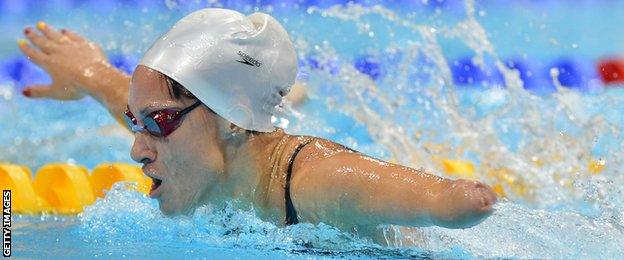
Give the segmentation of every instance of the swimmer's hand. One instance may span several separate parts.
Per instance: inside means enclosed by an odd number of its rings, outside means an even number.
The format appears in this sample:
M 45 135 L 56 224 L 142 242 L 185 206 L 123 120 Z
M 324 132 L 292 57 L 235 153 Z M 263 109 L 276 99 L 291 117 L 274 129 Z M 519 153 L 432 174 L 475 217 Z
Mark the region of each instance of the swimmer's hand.
M 130 79 L 128 75 L 116 69 L 109 64 L 107 57 L 98 45 L 79 35 L 68 30 L 57 30 L 40 21 L 36 26 L 38 31 L 29 27 L 25 28 L 24 33 L 27 39 L 18 41 L 19 48 L 29 59 L 44 69 L 52 79 L 52 83 L 48 85 L 38 84 L 26 87 L 23 92 L 25 96 L 35 98 L 47 98 L 61 100 L 77 100 L 89 95 L 106 107 L 109 111 L 119 122 L 124 122 L 121 118 L 127 103 Z
M 473 226 L 479 223 L 489 216 L 493 211 L 493 207 L 497 200 L 497 196 L 489 186 L 480 182 L 461 179 L 450 182 L 450 185 L 446 192 L 440 195 L 439 201 L 440 205 L 435 219 L 434 224 L 449 228 L 465 228 Z
M 24 33 L 29 41 L 21 40 L 18 43 L 20 50 L 32 61 L 41 67 L 49 74 L 52 79 L 52 83 L 48 85 L 39 84 L 26 87 L 23 92 L 25 96 L 36 98 L 49 98 L 61 100 L 74 100 L 83 98 L 85 95 L 90 94 L 91 86 L 88 81 L 93 80 L 95 72 L 101 64 L 108 64 L 107 58 L 99 46 L 68 30 L 63 30 L 59 31 L 40 21 L 37 25 L 37 31 L 29 27 L 25 28 Z

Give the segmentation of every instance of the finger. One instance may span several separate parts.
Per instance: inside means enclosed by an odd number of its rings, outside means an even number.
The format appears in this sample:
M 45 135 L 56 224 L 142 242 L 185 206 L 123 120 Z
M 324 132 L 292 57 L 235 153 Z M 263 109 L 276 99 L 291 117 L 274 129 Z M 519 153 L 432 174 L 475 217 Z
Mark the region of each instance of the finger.
M 86 40 L 84 38 L 77 34 L 69 30 L 65 29 L 61 29 L 61 33 L 69 38 L 70 40 L 80 42 L 85 42 Z
M 32 47 L 28 44 L 26 40 L 22 39 L 18 41 L 18 45 L 20 49 L 27 57 L 28 58 L 35 63 L 42 66 L 46 58 L 46 54 L 37 49 Z
M 46 98 L 50 97 L 50 93 L 52 92 L 52 89 L 50 85 L 46 85 L 38 84 L 37 85 L 33 85 L 25 88 L 22 92 L 24 96 L 31 98 Z
M 53 85 L 33 85 L 22 90 L 24 95 L 31 98 L 47 98 L 59 100 L 75 100 L 84 97 L 84 94 L 80 93 L 76 93 L 75 90 L 57 86 Z
M 41 22 L 38 22 L 36 27 L 42 32 L 44 36 L 48 38 L 48 39 L 56 42 L 60 42 L 64 35 L 59 32 L 49 25 L 48 26 L 45 22 L 39 21 Z
M 52 51 L 54 44 L 54 43 L 49 40 L 45 37 L 34 31 L 29 28 L 25 28 L 25 34 L 27 38 L 31 41 L 33 45 L 37 47 L 42 51 L 47 54 L 48 54 Z

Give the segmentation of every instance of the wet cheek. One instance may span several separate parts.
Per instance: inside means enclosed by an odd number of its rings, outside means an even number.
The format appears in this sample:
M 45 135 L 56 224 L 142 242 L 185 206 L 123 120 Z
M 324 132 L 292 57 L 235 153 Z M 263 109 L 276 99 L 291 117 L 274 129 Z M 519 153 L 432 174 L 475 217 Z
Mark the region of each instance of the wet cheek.
M 219 160 L 211 160 L 219 156 L 205 156 L 214 149 L 214 145 L 208 140 L 200 138 L 195 139 L 191 142 L 186 138 L 182 138 L 186 133 L 182 131 L 180 136 L 172 136 L 167 142 L 163 143 L 161 158 L 163 163 L 167 169 L 166 175 L 167 183 L 163 190 L 162 202 L 164 207 L 177 207 L 176 211 L 183 211 L 188 208 L 193 207 L 206 190 L 213 179 L 210 173 L 217 171 L 223 166 L 223 163 L 215 163 Z
M 184 169 L 180 169 L 178 160 L 175 156 L 176 152 L 172 152 L 171 148 L 161 145 L 157 147 L 159 152 L 158 151 L 157 163 L 160 167 L 159 172 L 163 177 L 164 180 L 161 187 L 161 195 L 159 199 L 160 209 L 164 214 L 169 215 L 178 213 L 181 200 L 181 194 L 180 187 L 183 183 L 180 183 L 183 178 L 180 173 L 185 171 Z
M 170 186 L 172 199 L 179 203 L 181 208 L 186 208 L 197 202 L 199 195 L 203 193 L 203 189 L 206 184 L 207 176 L 204 176 L 205 172 L 201 169 L 197 163 L 187 158 L 177 158 L 176 162 L 172 162 L 173 168 L 173 179 Z

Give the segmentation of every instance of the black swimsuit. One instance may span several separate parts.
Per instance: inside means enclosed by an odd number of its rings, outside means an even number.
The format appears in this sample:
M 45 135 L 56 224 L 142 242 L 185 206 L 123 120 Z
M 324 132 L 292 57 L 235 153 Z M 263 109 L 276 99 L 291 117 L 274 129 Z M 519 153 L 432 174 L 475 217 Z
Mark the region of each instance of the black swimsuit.
M 290 159 L 286 175 L 285 194 L 285 199 L 286 221 L 286 225 L 298 224 L 297 213 L 292 202 L 290 194 L 290 181 L 292 173 L 292 169 L 295 158 L 301 149 L 312 141 L 312 139 L 308 139 L 297 146 L 293 154 Z

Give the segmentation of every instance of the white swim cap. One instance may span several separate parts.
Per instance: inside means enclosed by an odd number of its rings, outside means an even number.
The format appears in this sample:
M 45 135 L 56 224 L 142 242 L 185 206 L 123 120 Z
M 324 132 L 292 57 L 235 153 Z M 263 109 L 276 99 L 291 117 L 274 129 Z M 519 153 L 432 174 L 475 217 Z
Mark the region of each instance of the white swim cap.
M 249 130 L 268 132 L 275 130 L 271 123 L 271 118 L 277 106 L 293 85 L 297 72 L 297 60 L 295 51 L 285 29 L 271 16 L 261 13 L 255 13 L 247 17 L 236 11 L 223 9 L 208 8 L 191 13 L 180 20 L 149 49 L 139 63 L 166 75 L 177 81 L 219 115 L 240 127 Z

